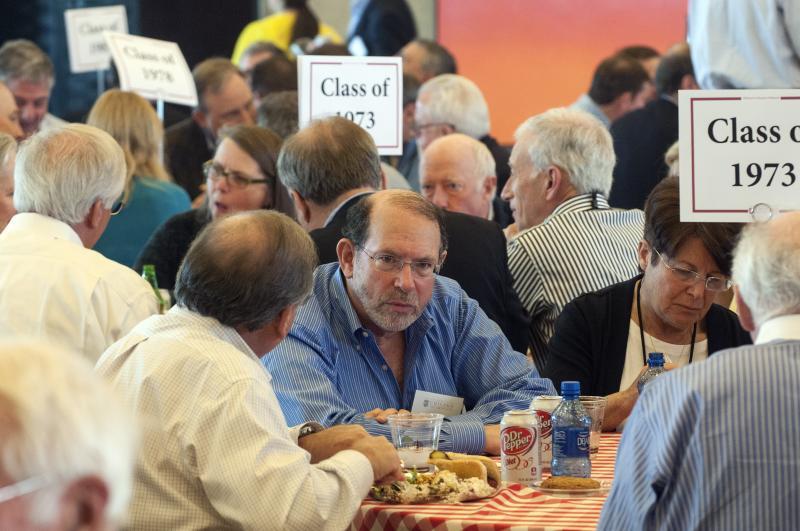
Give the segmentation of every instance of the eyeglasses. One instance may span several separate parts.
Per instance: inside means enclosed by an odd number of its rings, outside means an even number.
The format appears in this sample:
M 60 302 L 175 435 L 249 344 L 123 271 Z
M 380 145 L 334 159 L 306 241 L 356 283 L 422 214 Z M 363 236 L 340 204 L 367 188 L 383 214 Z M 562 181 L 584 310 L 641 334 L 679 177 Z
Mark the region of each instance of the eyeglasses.
M 226 169 L 221 165 L 211 160 L 203 163 L 203 171 L 206 178 L 215 181 L 219 179 L 224 178 L 227 185 L 233 188 L 242 189 L 250 185 L 268 183 L 267 179 L 262 179 L 252 178 L 235 171 L 231 171 Z
M 372 255 L 364 248 L 358 245 L 358 248 L 368 256 L 377 270 L 384 272 L 398 273 L 402 271 L 405 266 L 409 265 L 413 275 L 419 278 L 429 278 L 438 273 L 441 267 L 441 263 L 435 263 L 426 260 L 412 261 L 405 261 L 391 254 L 380 254 Z
M 44 475 L 40 475 L 29 478 L 23 480 L 0 488 L 0 504 L 36 491 L 48 486 L 52 482 L 51 479 Z
M 125 201 L 121 200 L 123 199 L 119 199 L 113 203 L 110 209 L 110 216 L 114 216 L 120 213 L 123 209 L 125 205 Z
M 733 283 L 730 279 L 726 279 L 721 277 L 711 276 L 703 277 L 700 273 L 683 268 L 670 265 L 664 258 L 662 254 L 654 247 L 652 248 L 659 257 L 667 269 L 668 269 L 681 281 L 688 284 L 693 284 L 698 281 L 702 281 L 706 290 L 710 291 L 719 292 L 726 291 L 732 287 Z
M 418 135 L 422 130 L 433 127 L 437 127 L 446 126 L 451 128 L 455 130 L 455 126 L 451 123 L 439 122 L 423 124 L 416 124 L 412 126 L 412 130 L 413 134 Z

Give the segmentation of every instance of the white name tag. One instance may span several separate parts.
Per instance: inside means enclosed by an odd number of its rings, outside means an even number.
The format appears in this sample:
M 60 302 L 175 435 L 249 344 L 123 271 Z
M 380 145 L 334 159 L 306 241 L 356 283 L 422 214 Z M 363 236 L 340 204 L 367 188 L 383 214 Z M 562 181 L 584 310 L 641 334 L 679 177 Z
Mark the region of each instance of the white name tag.
M 438 413 L 447 416 L 453 416 L 461 414 L 464 410 L 463 403 L 465 399 L 462 398 L 418 390 L 416 392 L 411 411 L 415 413 Z

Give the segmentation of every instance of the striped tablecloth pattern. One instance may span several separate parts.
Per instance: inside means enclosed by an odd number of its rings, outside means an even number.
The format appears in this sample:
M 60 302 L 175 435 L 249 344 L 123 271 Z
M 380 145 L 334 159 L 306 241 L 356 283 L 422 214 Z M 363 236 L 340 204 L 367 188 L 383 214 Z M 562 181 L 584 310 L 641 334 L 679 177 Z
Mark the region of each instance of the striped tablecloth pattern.
M 394 505 L 365 499 L 350 528 L 361 531 L 376 531 L 380 530 L 447 531 L 517 530 L 526 529 L 554 530 L 559 529 L 590 530 L 595 529 L 606 496 L 575 498 L 556 498 L 517 484 L 511 484 L 489 499 L 457 504 Z M 602 436 L 600 450 L 592 461 L 592 477 L 601 480 L 613 480 L 616 453 L 621 434 L 609 433 Z

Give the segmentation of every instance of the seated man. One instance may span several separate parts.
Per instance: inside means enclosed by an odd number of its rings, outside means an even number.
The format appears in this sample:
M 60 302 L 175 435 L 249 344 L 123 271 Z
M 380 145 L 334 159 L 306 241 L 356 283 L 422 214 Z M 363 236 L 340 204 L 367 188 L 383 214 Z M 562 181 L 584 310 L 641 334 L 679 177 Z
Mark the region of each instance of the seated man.
M 765 223 L 754 223 L 745 228 L 734 253 L 733 272 L 736 299 L 743 328 L 749 330 L 756 344 L 722 351 L 701 364 L 693 364 L 658 377 L 648 383 L 630 417 L 618 452 L 615 481 L 601 516 L 598 529 L 800 529 L 800 508 L 797 502 L 800 490 L 800 445 L 796 444 L 797 420 L 800 416 L 800 249 L 800 213 L 790 213 Z
M 106 383 L 92 371 L 91 365 L 74 352 L 62 350 L 46 343 L 6 340 L 0 344 L 0 529 L 22 531 L 107 530 L 124 521 L 130 496 L 138 430 L 132 417 Z
M 22 144 L 16 159 L 14 201 L 17 212 L 0 235 L 0 334 L 30 335 L 44 338 L 82 353 L 93 363 L 104 350 L 142 320 L 158 310 L 152 287 L 132 270 L 108 259 L 91 249 L 104 231 L 110 218 L 122 205 L 118 200 L 123 191 L 126 173 L 124 154 L 118 143 L 107 133 L 88 125 L 72 124 L 64 127 L 41 131 Z
M 497 181 L 494 159 L 486 146 L 477 140 L 459 133 L 455 133 L 435 139 L 425 151 L 421 159 L 421 191 L 424 196 L 438 206 L 448 211 L 459 212 L 495 221 L 503 228 L 512 222 L 508 204 L 495 194 Z
M 298 304 L 307 297 L 312 286 L 312 273 L 316 260 L 312 241 L 292 219 L 273 211 L 262 210 L 236 214 L 211 223 L 195 240 L 179 270 L 175 293 L 177 305 L 166 314 L 147 319 L 103 354 L 96 368 L 126 395 L 132 407 L 148 422 L 138 463 L 130 521 L 131 528 L 182 530 L 232 528 L 255 529 L 342 529 L 349 523 L 374 480 L 400 477 L 400 461 L 395 450 L 385 439 L 367 436 L 364 430 L 350 425 L 312 433 L 322 427 L 313 423 L 289 431 L 270 385 L 270 375 L 258 364 L 288 333 Z
M 301 308 L 288 339 L 263 361 L 273 376 L 273 384 L 289 423 L 314 417 L 324 424 L 353 423 L 362 425 L 371 433 L 389 436 L 386 415 L 399 409 L 410 410 L 419 391 L 462 398 L 466 413 L 447 416 L 441 430 L 439 447 L 445 450 L 499 454 L 499 422 L 505 410 L 527 408 L 535 395 L 555 393 L 551 381 L 540 378 L 522 354 L 513 351 L 500 330 L 452 280 L 436 275 L 446 256 L 447 239 L 440 210 L 414 192 L 389 190 L 372 194 L 349 209 L 342 237 L 337 246 L 339 263 L 323 265 L 316 270 L 312 297 Z
M 629 279 L 638 273 L 637 247 L 643 233 L 644 219 L 642 210 L 610 210 L 606 197 L 611 185 L 614 156 L 611 137 L 605 127 L 585 112 L 563 109 L 553 109 L 529 119 L 518 128 L 511 160 L 512 176 L 503 192 L 503 198 L 509 200 L 519 234 L 509 244 L 509 266 L 514 279 L 514 287 L 531 318 L 530 337 L 533 359 L 541 372 L 547 359 L 547 344 L 555 329 L 555 321 L 565 305 L 577 296 Z

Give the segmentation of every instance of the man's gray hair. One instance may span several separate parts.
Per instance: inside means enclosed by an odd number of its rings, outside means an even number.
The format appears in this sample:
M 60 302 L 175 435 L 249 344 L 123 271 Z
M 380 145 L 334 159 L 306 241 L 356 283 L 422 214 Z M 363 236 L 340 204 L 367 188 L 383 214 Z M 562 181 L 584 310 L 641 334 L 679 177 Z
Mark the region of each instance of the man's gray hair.
M 336 116 L 313 121 L 286 141 L 282 147 L 278 160 L 278 169 L 279 177 L 286 187 L 297 192 L 305 199 L 322 206 L 330 204 L 343 193 L 362 187 L 379 189 L 381 185 L 381 175 L 380 159 L 373 139 L 364 129 L 347 119 Z
M 540 171 L 551 165 L 557 166 L 567 173 L 578 194 L 600 192 L 607 195 L 612 183 L 612 174 L 615 163 L 615 155 L 611 135 L 599 120 L 582 111 L 564 108 L 555 108 L 530 118 L 521 124 L 515 133 L 515 139 L 524 148 L 534 169 Z
M 121 195 L 126 181 L 126 163 L 123 151 L 117 142 L 107 133 L 97 128 L 82 124 L 70 124 L 63 127 L 40 132 L 34 135 L 20 145 L 15 168 L 15 182 L 14 205 L 18 212 L 33 212 L 56 219 L 68 224 L 78 224 L 84 220 L 95 201 L 100 200 L 105 208 L 110 208 Z
M 0 471 L 14 482 L 40 477 L 46 486 L 35 492 L 29 518 L 40 525 L 51 523 L 56 516 L 60 499 L 67 484 L 86 476 L 99 476 L 109 489 L 105 518 L 112 522 L 120 522 L 126 513 L 131 493 L 138 434 L 135 419 L 108 384 L 92 370 L 92 366 L 80 355 L 43 342 L 14 339 L 0 341 L 0 418 L 2 422 L 2 436 L 0 440 Z
M 781 217 L 767 223 L 751 223 L 744 228 L 734 252 L 733 269 L 733 278 L 744 301 L 750 309 L 757 327 L 773 317 L 800 313 L 800 240 L 797 220 L 800 219 L 800 213 L 784 214 L 794 217 L 794 230 L 787 230 Z M 779 229 L 777 225 L 783 222 L 784 226 Z
M 211 223 L 194 240 L 178 272 L 175 293 L 179 305 L 204 316 L 213 317 L 226 326 L 254 331 L 273 321 L 281 311 L 292 305 L 301 303 L 310 294 L 314 269 L 317 264 L 317 253 L 313 242 L 306 232 L 293 220 L 284 214 L 267 210 L 255 210 L 224 217 Z
M 488 105 L 479 87 L 472 81 L 462 76 L 454 74 L 443 74 L 427 81 L 419 88 L 418 101 L 423 102 L 427 121 L 431 123 L 451 124 L 456 131 L 478 139 L 488 134 L 490 130 L 490 123 Z
M 419 154 L 420 160 L 420 167 L 424 167 L 424 160 L 436 145 L 448 150 L 457 149 L 456 146 L 463 146 L 467 154 L 472 171 L 471 177 L 475 177 L 482 181 L 491 176 L 496 176 L 496 162 L 489 149 L 480 141 L 466 135 L 459 133 L 455 133 L 434 139 L 424 151 Z M 457 153 L 464 153 L 460 149 Z
M 5 82 L 16 80 L 23 80 L 38 84 L 46 83 L 50 90 L 54 83 L 54 66 L 49 56 L 45 53 L 32 41 L 24 39 L 8 40 L 0 49 L 0 81 Z

